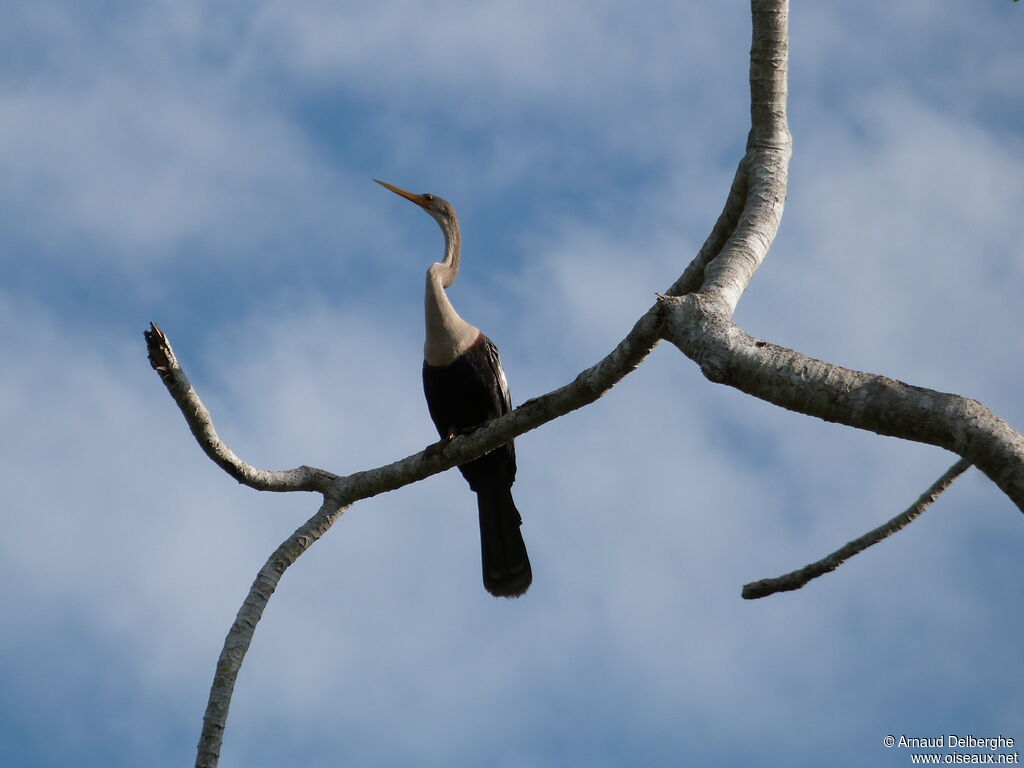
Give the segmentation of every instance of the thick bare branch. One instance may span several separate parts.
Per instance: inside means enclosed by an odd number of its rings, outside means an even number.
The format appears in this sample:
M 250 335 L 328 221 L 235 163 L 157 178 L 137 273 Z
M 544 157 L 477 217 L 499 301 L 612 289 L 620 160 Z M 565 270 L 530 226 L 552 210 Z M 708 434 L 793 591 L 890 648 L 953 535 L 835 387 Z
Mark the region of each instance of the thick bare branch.
M 211 416 L 178 363 L 166 334 L 156 324 L 150 323 L 150 330 L 144 332 L 151 366 L 155 369 L 184 416 L 193 434 L 206 454 L 238 482 L 258 490 L 279 492 L 298 491 L 314 491 L 325 492 L 336 476 L 322 469 L 306 466 L 284 471 L 272 471 L 254 467 L 239 459 L 217 434 Z
M 854 540 L 822 559 L 779 577 L 769 578 L 746 584 L 742 589 L 743 599 L 756 599 L 780 592 L 800 589 L 812 580 L 836 569 L 852 557 L 902 529 L 919 516 L 951 485 L 953 481 L 972 465 L 967 459 L 961 459 L 953 465 L 906 510 L 880 526 Z
M 728 306 L 717 296 L 695 293 L 680 297 L 662 297 L 661 302 L 671 308 L 664 320 L 664 337 L 697 363 L 708 380 L 727 385 L 787 409 L 861 429 L 945 448 L 974 464 L 988 476 L 1024 511 L 1024 437 L 982 404 L 961 396 L 917 387 L 882 376 L 843 368 L 749 336 L 731 320 Z
M 778 230 L 786 197 L 791 141 L 786 119 L 788 44 L 788 2 L 784 0 L 753 0 L 752 5 L 753 30 L 750 64 L 751 114 L 752 125 L 748 139 L 747 153 L 743 165 L 747 171 L 745 204 L 736 226 L 719 254 L 705 269 L 702 291 L 719 295 L 731 314 L 763 260 Z
M 752 0 L 752 40 L 749 75 L 751 99 L 751 129 L 748 139 L 748 148 L 769 148 L 788 151 L 791 141 L 786 118 L 788 93 L 787 86 L 788 62 L 788 0 Z

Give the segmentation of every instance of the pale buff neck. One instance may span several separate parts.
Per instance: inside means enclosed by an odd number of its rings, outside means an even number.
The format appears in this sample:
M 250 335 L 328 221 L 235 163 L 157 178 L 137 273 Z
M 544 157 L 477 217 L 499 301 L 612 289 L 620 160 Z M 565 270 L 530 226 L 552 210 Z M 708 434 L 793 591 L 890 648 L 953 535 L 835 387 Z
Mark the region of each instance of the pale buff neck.
M 426 274 L 425 308 L 425 334 L 424 355 L 426 363 L 433 366 L 447 366 L 467 350 L 478 338 L 480 331 L 462 319 L 449 301 L 445 289 L 451 286 L 457 278 L 461 256 L 461 238 L 458 222 L 453 213 L 452 219 L 435 217 L 445 236 L 445 256 L 443 261 L 431 265 Z

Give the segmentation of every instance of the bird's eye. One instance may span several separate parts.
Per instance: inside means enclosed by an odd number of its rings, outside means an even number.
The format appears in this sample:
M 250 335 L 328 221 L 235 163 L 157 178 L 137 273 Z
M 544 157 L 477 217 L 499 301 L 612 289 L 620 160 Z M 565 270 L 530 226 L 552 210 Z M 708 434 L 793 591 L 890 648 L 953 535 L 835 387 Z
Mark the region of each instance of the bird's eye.
M 433 202 L 435 198 L 435 196 L 431 194 L 427 193 L 429 194 L 423 194 L 422 197 L 425 201 L 429 202 Z

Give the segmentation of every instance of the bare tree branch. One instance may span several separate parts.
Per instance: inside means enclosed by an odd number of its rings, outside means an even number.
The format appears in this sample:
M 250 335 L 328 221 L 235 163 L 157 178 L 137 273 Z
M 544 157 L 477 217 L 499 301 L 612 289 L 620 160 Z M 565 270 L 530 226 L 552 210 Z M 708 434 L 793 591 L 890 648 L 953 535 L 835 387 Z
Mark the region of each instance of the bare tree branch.
M 744 157 L 740 160 L 723 211 L 701 249 L 682 275 L 665 293 L 669 296 L 679 296 L 699 289 L 720 293 L 733 310 L 765 256 L 781 221 L 787 183 L 791 141 L 786 120 L 788 42 L 788 3 L 783 0 L 752 0 L 752 42 L 749 79 L 751 91 L 751 128 Z
M 511 412 L 465 435 L 438 444 L 431 449 L 378 468 L 341 477 L 334 483 L 333 492 L 347 503 L 393 490 L 473 459 L 508 442 L 515 437 L 595 401 L 636 368 L 648 355 L 660 338 L 661 307 L 657 304 L 642 316 L 623 340 L 601 361 L 580 373 L 572 382 L 547 394 L 527 401 Z
M 750 58 L 751 119 L 752 125 L 748 138 L 746 162 L 747 177 L 744 207 L 734 230 L 719 254 L 705 269 L 702 291 L 718 295 L 731 314 L 764 258 L 777 232 L 785 202 L 792 143 L 786 120 L 788 45 L 788 3 L 784 0 L 752 0 L 753 39 Z
M 547 394 L 527 401 L 511 412 L 467 434 L 429 446 L 420 452 L 378 468 L 341 476 L 313 467 L 303 466 L 296 469 L 277 472 L 256 468 L 240 460 L 218 436 L 209 413 L 176 360 L 168 338 L 157 326 L 145 333 L 153 363 L 201 446 L 210 458 L 239 482 L 259 490 L 278 491 L 314 491 L 337 498 L 345 505 L 408 485 L 476 458 L 541 425 L 597 400 L 643 361 L 660 338 L 661 306 L 656 303 L 634 326 L 624 339 L 602 360 L 579 374 L 574 381 Z
M 812 580 L 836 569 L 849 559 L 905 527 L 924 512 L 971 464 L 967 459 L 961 459 L 953 465 L 906 510 L 880 526 L 852 541 L 820 560 L 778 577 L 764 579 L 744 585 L 741 596 L 745 599 L 756 599 L 780 592 L 800 589 Z
M 734 387 L 741 391 L 793 411 L 881 434 L 934 445 L 954 452 L 982 470 L 1024 512 L 1024 437 L 982 404 L 973 399 L 914 386 L 878 375 L 843 368 L 749 336 L 730 319 L 728 307 L 714 295 L 699 293 L 678 297 L 664 297 L 660 300 L 673 308 L 665 317 L 663 336 L 699 365 L 707 379 Z
M 240 460 L 218 436 L 210 415 L 178 363 L 166 335 L 155 325 L 145 332 L 150 359 L 205 453 L 237 481 L 261 491 L 316 491 L 324 497 L 320 510 L 277 549 L 260 571 L 225 640 L 206 711 L 196 765 L 208 768 L 216 766 L 235 680 L 265 606 L 285 570 L 356 501 L 399 488 L 474 459 L 543 424 L 593 402 L 636 368 L 663 337 L 698 364 L 706 377 L 788 409 L 884 434 L 945 447 L 964 457 L 912 509 L 821 561 L 790 575 L 746 586 L 745 598 L 796 586 L 770 587 L 771 583 L 795 584 L 819 567 L 829 571 L 851 555 L 908 524 L 962 469 L 974 462 L 1024 510 L 1024 438 L 978 402 L 831 365 L 749 336 L 732 321 L 733 312 L 775 238 L 785 203 L 791 140 L 786 121 L 788 40 L 787 35 L 788 0 L 752 0 L 752 44 L 750 58 L 751 128 L 744 157 L 740 161 L 722 212 L 703 247 L 679 278 L 638 321 L 611 353 L 561 388 L 522 404 L 510 413 L 471 432 L 381 467 L 342 476 L 310 466 L 277 472 L 256 468 Z
M 327 496 L 317 513 L 280 545 L 260 570 L 228 633 L 217 663 L 216 671 L 203 721 L 203 727 L 197 750 L 196 768 L 215 768 L 218 762 L 229 708 L 236 679 L 258 623 L 285 570 L 291 565 L 338 520 L 348 507 L 336 502 L 331 496 Z
M 322 492 L 325 498 L 318 512 L 279 547 L 258 574 L 226 638 L 218 663 L 203 723 L 196 763 L 197 768 L 213 768 L 217 763 L 235 680 L 264 608 L 285 570 L 333 525 L 354 502 L 407 485 L 469 461 L 508 442 L 512 438 L 595 401 L 640 364 L 659 339 L 660 307 L 656 305 L 637 322 L 629 334 L 601 361 L 579 374 L 573 382 L 541 397 L 530 400 L 512 412 L 470 433 L 436 445 L 406 458 L 378 468 L 341 477 L 322 470 L 306 466 L 280 473 L 255 468 L 239 460 L 217 435 L 210 416 L 175 357 L 167 336 L 154 324 L 145 334 L 152 364 L 174 398 L 204 451 L 233 478 L 258 490 Z
M 273 471 L 256 468 L 239 459 L 220 438 L 215 429 L 211 416 L 180 366 L 165 333 L 156 324 L 150 323 L 150 330 L 144 332 L 150 364 L 157 372 L 181 411 L 203 451 L 219 466 L 240 483 L 258 490 L 279 492 L 296 491 L 314 491 L 325 492 L 336 476 L 324 470 L 306 466 L 284 471 Z
M 748 177 L 747 154 L 740 160 L 723 209 L 711 232 L 697 254 L 677 281 L 666 291 L 666 295 L 677 296 L 698 290 L 704 281 L 706 267 L 720 252 L 735 230 L 740 217 L 744 210 Z

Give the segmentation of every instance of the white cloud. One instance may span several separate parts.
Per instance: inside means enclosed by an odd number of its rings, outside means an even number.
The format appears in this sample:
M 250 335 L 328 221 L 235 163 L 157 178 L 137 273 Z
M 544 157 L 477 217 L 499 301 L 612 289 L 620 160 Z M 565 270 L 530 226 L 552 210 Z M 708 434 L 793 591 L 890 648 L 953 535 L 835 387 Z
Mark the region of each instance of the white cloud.
M 690 66 L 696 69 L 713 66 L 716 48 L 709 37 L 723 29 L 747 37 L 743 11 L 727 12 L 663 3 L 652 6 L 643 20 L 617 3 L 532 4 L 516 7 L 500 3 L 442 2 L 428 5 L 400 0 L 369 6 L 341 8 L 332 3 L 310 2 L 297 6 L 276 2 L 265 3 L 253 36 L 267 43 L 276 65 L 301 72 L 304 76 L 346 82 L 373 93 L 382 86 L 419 101 L 429 92 L 446 92 L 462 101 L 462 91 L 490 98 L 478 106 L 501 109 L 492 95 L 561 104 L 561 110 L 604 99 L 616 92 L 626 104 L 635 96 L 622 87 L 640 85 L 649 92 L 670 91 L 676 84 L 680 37 L 694 49 Z
M 127 262 L 172 257 L 177 250 L 193 248 L 230 255 L 288 238 L 281 226 L 313 228 L 320 238 L 337 227 L 330 219 L 350 219 L 358 205 L 329 203 L 339 181 L 329 181 L 292 127 L 244 104 L 223 104 L 219 94 L 170 92 L 130 76 L 124 81 L 97 83 L 83 89 L 21 93 L 7 100 L 0 110 L 5 205 L 22 216 L 18 226 L 72 260 L 81 257 L 82 242 L 102 258 Z
M 369 467 L 414 452 L 434 437 L 419 392 L 421 270 L 441 246 L 436 227 L 348 193 L 370 163 L 406 169 L 411 179 L 448 178 L 474 238 L 454 299 L 499 342 L 517 400 L 560 385 L 611 347 L 694 253 L 726 191 L 744 93 L 715 83 L 742 71 L 746 13 L 655 5 L 653 21 L 601 4 L 596 10 L 415 3 L 336 9 L 320 2 L 212 11 L 184 2 L 130 12 L 105 26 L 82 14 L 11 24 L 53 44 L 32 78 L 19 79 L 0 111 L 0 160 L 7 172 L 2 198 L 23 242 L 85 232 L 141 285 L 180 276 L 194 238 L 251 271 L 266 269 L 280 284 L 250 280 L 231 315 L 195 301 L 195 286 L 164 293 L 155 309 L 183 318 L 166 328 L 228 441 L 243 458 L 275 469 L 310 462 L 339 472 Z M 228 765 L 302 764 L 445 764 L 618 764 L 623 753 L 674 766 L 689 756 L 814 766 L 826 744 L 851 766 L 882 760 L 881 736 L 899 728 L 1017 728 L 1021 699 L 1004 674 L 1016 661 L 1020 518 L 989 482 L 974 472 L 913 527 L 802 591 L 751 604 L 738 599 L 741 583 L 804 565 L 902 509 L 953 460 L 944 453 L 805 419 L 711 385 L 666 345 L 601 402 L 520 439 L 518 496 L 537 581 L 523 601 L 493 601 L 481 590 L 473 497 L 455 472 L 357 505 L 286 575 L 259 628 L 236 692 L 223 763 Z M 0 368 L 3 429 L 0 570 L 4 583 L 3 675 L 40 730 L 59 706 L 79 764 L 105 763 L 110 742 L 129 732 L 136 765 L 187 761 L 220 640 L 255 572 L 271 549 L 313 511 L 314 496 L 264 496 L 236 486 L 201 454 L 144 358 L 139 330 L 106 325 L 84 297 L 14 298 L 14 282 L 0 300 L 6 366 Z M 993 125 L 970 111 L 953 113 L 902 83 L 881 90 L 846 68 L 844 91 L 793 110 L 797 152 L 784 232 L 740 309 L 748 331 L 829 359 L 976 395 L 1017 415 L 1016 294 L 1021 275 L 1010 223 L 1020 206 L 1018 154 Z M 358 100 L 386 150 L 323 146 L 283 92 Z M 832 62 L 848 16 L 801 8 L 825 16 L 821 31 L 805 30 L 793 47 Z M 974 43 L 962 78 L 1012 54 L 985 55 Z M 803 68 L 797 82 L 830 83 L 832 70 Z M 452 133 L 432 159 L 425 150 L 438 124 Z M 975 344 L 962 328 L 986 323 L 993 343 Z M 485 217 L 502 206 L 500 238 Z M 507 190 L 548 173 L 517 198 Z
M 594 154 L 660 163 L 655 147 L 686 137 L 691 143 L 715 113 L 706 107 L 682 115 L 668 106 L 681 88 L 695 98 L 706 67 L 736 68 L 734 59 L 706 51 L 707 28 L 718 16 L 689 17 L 665 6 L 662 26 L 637 24 L 613 4 L 576 13 L 551 7 L 536 8 L 528 19 L 498 4 L 383 4 L 366 8 L 265 3 L 240 20 L 225 12 L 187 3 L 162 3 L 147 8 L 121 9 L 99 26 L 77 6 L 63 16 L 23 13 L 12 16 L 9 36 L 27 76 L 11 79 L 0 113 L 0 164 L 5 180 L 0 197 L 19 233 L 48 250 L 73 260 L 86 245 L 92 258 L 118 257 L 122 268 L 158 256 L 167 259 L 184 250 L 225 255 L 282 252 L 301 235 L 318 243 L 336 242 L 368 214 L 344 173 L 311 134 L 321 130 L 302 103 L 312 84 L 322 83 L 316 104 L 347 105 L 337 120 L 348 120 L 369 102 L 383 108 L 366 128 L 379 132 L 396 167 L 428 167 L 427 179 L 444 177 L 452 194 L 484 185 L 498 191 L 525 184 L 562 185 L 602 168 Z M 672 63 L 680 42 L 667 28 L 688 29 L 689 69 L 679 73 Z M 589 139 L 576 147 L 542 137 L 552 129 L 564 136 L 586 125 Z M 466 149 L 482 132 L 488 138 L 473 152 Z M 727 21 L 745 36 L 741 14 Z M 282 75 L 297 95 L 283 94 Z M 732 106 L 742 115 L 742 97 Z

